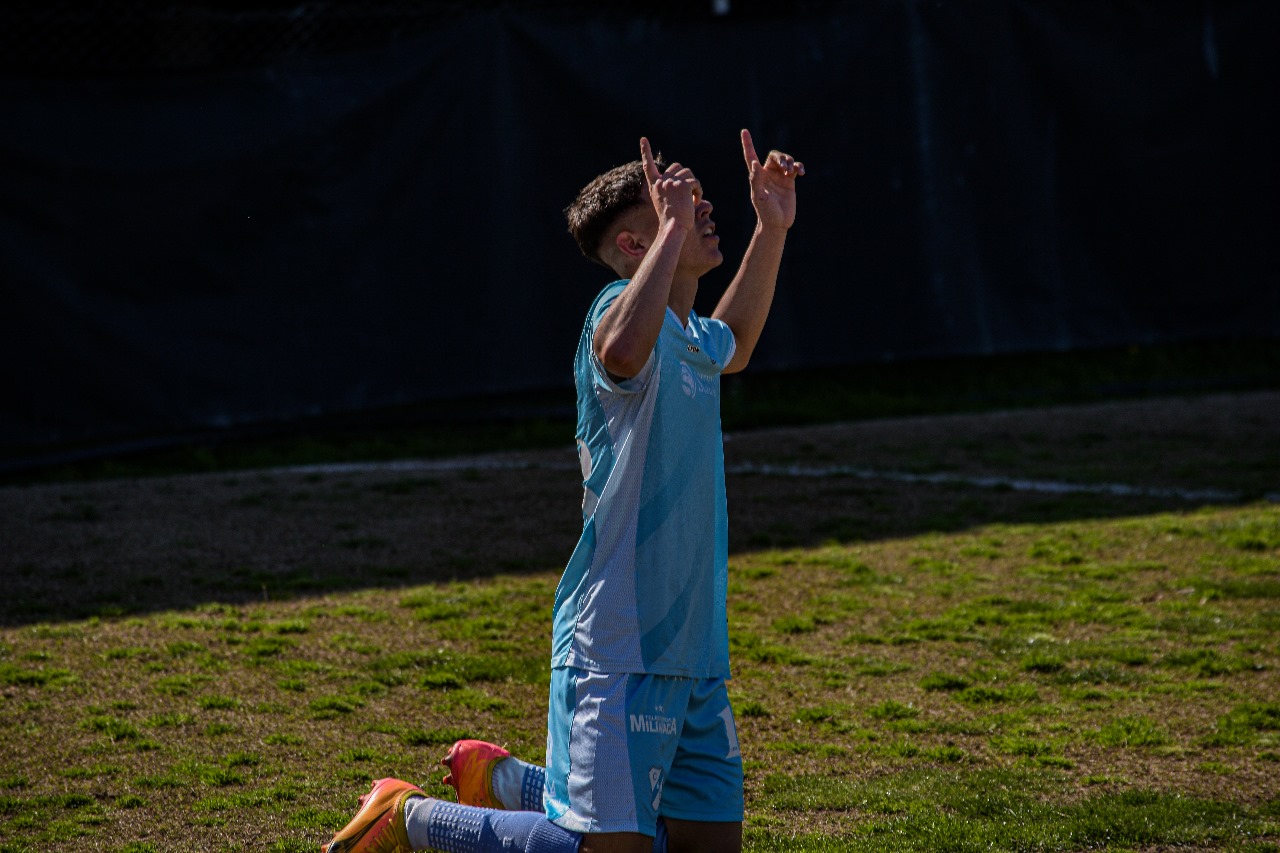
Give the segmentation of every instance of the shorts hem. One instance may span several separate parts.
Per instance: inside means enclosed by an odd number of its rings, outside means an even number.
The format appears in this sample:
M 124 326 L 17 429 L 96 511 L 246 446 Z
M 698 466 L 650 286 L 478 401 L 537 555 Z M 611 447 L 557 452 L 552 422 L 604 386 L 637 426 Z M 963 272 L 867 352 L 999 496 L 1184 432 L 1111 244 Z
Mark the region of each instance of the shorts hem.
M 653 829 L 649 829 L 631 824 L 625 826 L 613 827 L 601 823 L 597 821 L 584 821 L 567 813 L 549 821 L 568 831 L 583 835 L 592 835 L 622 833 L 632 833 L 644 835 L 651 838 L 656 837 L 657 832 L 656 823 Z

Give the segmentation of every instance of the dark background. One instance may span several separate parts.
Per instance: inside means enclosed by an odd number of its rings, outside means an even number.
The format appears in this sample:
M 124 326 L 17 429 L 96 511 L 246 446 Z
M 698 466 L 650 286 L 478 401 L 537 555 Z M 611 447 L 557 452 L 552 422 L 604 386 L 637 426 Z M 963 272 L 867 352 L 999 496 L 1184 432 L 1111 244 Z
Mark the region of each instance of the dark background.
M 1081 351 L 1115 346 L 1280 339 L 1277 272 L 1276 90 L 1280 5 L 1272 2 L 895 2 L 771 4 L 733 0 L 723 15 L 710 3 L 433 3 L 33 4 L 0 10 L 0 450 L 12 454 L 58 445 L 274 422 L 436 400 L 570 386 L 572 356 L 585 309 L 610 274 L 580 258 L 560 211 L 594 174 L 636 156 L 638 136 L 696 169 L 713 204 L 728 263 L 707 278 L 698 307 L 707 311 L 731 276 L 753 224 L 736 132 L 750 127 L 760 148 L 781 147 L 807 164 L 772 317 L 753 364 L 760 371 L 958 356 Z

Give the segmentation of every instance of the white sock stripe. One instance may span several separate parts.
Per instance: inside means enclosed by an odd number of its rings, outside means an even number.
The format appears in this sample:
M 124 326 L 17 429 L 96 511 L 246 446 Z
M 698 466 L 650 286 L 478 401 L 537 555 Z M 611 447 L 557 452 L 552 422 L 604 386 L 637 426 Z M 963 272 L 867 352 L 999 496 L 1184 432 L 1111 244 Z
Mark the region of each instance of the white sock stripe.
M 414 850 L 424 848 L 429 844 L 429 829 L 431 814 L 436 803 L 441 802 L 432 798 L 416 797 L 411 797 L 406 801 L 404 810 L 406 834 Z

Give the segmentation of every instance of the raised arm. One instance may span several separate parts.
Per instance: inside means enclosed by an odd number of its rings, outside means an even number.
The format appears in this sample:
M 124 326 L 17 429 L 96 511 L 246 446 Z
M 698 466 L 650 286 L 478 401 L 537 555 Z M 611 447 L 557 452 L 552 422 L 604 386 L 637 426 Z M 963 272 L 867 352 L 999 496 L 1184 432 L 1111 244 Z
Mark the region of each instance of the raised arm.
M 593 336 L 594 351 L 607 372 L 615 378 L 632 378 L 644 368 L 661 332 L 680 255 L 686 236 L 694 227 L 696 201 L 701 198 L 701 186 L 690 170 L 673 163 L 660 173 L 646 137 L 640 141 L 642 163 L 649 194 L 657 219 L 657 230 L 651 246 L 643 247 L 644 256 L 630 283 L 616 299 L 599 322 Z
M 741 142 L 749 176 L 752 203 L 757 213 L 757 223 L 749 246 L 737 273 L 716 307 L 713 316 L 725 322 L 733 330 L 736 346 L 733 358 L 725 368 L 725 374 L 740 371 L 747 365 L 761 334 L 771 306 L 787 232 L 794 222 L 796 209 L 795 181 L 806 172 L 802 163 L 779 151 L 770 151 L 763 164 L 758 157 L 750 133 L 744 129 L 741 133 Z

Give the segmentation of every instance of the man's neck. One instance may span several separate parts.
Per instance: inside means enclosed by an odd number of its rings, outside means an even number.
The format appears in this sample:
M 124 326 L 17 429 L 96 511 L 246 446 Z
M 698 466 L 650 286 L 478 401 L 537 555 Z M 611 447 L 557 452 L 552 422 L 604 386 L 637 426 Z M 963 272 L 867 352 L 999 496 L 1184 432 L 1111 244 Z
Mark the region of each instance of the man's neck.
M 686 324 L 693 307 L 698 288 L 699 280 L 697 276 L 683 276 L 677 275 L 673 280 L 669 295 L 668 306 L 676 315 L 682 326 Z

